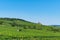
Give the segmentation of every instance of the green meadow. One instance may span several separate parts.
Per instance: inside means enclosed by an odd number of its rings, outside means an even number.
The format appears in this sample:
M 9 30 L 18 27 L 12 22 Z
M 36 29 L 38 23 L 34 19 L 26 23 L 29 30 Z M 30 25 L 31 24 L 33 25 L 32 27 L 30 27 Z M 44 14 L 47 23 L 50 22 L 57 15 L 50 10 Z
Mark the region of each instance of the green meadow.
M 0 40 L 60 40 L 60 28 L 55 26 L 50 26 L 44 25 L 40 23 L 35 23 L 24 20 L 15 18 L 0 18 Z

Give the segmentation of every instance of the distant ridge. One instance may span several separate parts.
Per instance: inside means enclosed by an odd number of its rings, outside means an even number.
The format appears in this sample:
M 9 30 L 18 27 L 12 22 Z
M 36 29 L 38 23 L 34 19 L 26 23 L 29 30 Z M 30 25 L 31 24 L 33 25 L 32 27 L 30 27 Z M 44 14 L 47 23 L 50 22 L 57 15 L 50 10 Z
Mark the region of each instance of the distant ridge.
M 33 23 L 22 19 L 16 18 L 0 18 L 0 19 L 5 20 L 11 20 L 9 21 L 17 20 L 26 22 L 31 23 Z
M 55 27 L 60 27 L 60 25 L 51 25 Z

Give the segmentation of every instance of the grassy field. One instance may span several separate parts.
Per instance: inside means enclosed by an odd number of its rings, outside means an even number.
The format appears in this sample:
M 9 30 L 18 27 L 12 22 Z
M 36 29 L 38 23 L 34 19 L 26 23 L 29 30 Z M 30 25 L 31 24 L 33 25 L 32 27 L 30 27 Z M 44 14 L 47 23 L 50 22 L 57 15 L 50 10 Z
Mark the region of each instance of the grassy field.
M 60 40 L 60 28 L 52 26 L 49 26 L 43 25 L 40 23 L 34 23 L 26 21 L 21 19 L 9 18 L 0 18 L 0 40 Z

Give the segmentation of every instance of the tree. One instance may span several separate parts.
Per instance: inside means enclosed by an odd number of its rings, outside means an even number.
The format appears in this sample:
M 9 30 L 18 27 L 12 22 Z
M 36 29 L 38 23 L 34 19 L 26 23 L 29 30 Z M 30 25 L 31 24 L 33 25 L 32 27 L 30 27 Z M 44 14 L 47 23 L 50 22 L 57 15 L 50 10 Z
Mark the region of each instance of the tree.
M 0 21 L 0 25 L 4 24 L 3 23 L 3 21 Z

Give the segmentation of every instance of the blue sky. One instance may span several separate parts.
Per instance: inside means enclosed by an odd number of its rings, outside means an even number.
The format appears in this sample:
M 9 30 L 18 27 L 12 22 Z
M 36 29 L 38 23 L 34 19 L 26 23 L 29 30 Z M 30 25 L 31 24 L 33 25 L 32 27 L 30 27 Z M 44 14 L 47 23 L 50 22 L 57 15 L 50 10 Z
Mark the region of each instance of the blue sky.
M 60 0 L 0 0 L 0 17 L 4 17 L 17 18 L 23 19 L 28 21 L 35 22 L 41 22 L 42 24 L 49 25 L 60 25 L 60 21 L 59 23 L 60 19 Z

